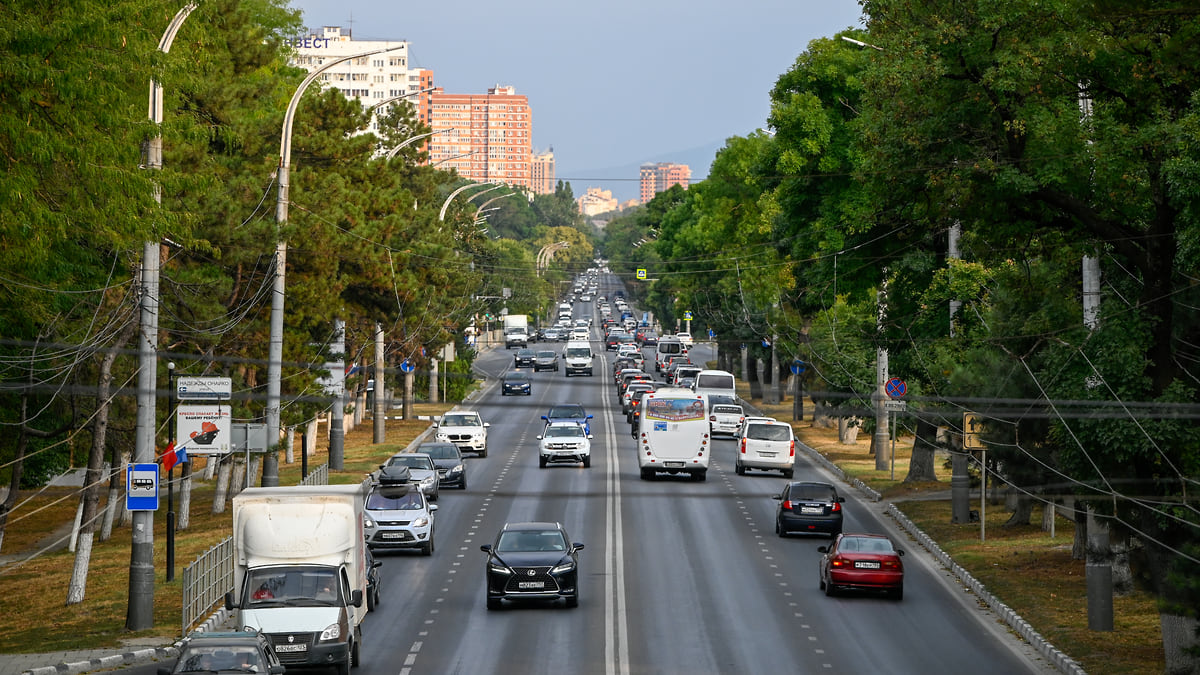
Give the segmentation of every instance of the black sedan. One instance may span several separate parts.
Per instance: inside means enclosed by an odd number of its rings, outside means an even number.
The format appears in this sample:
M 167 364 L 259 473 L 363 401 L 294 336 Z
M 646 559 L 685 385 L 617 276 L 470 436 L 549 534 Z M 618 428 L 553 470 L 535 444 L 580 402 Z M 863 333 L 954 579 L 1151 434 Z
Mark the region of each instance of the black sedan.
M 501 391 L 502 395 L 531 395 L 531 377 L 526 373 L 515 371 L 510 371 L 502 376 L 501 387 Z
M 536 352 L 533 368 L 535 372 L 543 370 L 551 370 L 557 372 L 559 369 L 558 353 L 551 350 L 541 350 Z
M 776 516 L 776 533 L 782 537 L 792 533 L 820 533 L 835 537 L 842 532 L 843 522 L 843 505 L 845 498 L 840 496 L 832 484 L 820 482 L 791 482 L 785 486 L 780 494 L 773 497 L 778 502 Z
M 534 350 L 526 348 L 522 348 L 517 351 L 514 357 L 514 368 L 531 367 L 535 367 L 536 363 L 536 354 Z
M 417 452 L 429 455 L 438 471 L 440 479 L 440 487 L 453 487 L 465 490 L 467 486 L 466 473 L 466 467 L 461 452 L 455 444 L 447 442 L 429 442 L 418 445 Z
M 582 543 L 572 543 L 561 524 L 548 522 L 525 522 L 521 523 L 506 523 L 497 536 L 494 544 L 485 544 L 480 547 L 488 556 L 486 567 L 486 605 L 489 610 L 501 609 L 503 600 L 527 600 L 564 598 L 568 607 L 576 607 L 579 601 L 578 574 L 578 551 L 585 547 Z

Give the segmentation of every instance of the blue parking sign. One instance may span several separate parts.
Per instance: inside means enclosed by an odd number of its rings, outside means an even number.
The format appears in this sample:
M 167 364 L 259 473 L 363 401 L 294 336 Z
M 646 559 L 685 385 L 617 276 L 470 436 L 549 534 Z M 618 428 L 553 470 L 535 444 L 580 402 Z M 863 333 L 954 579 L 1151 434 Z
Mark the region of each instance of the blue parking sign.
M 127 464 L 126 509 L 132 511 L 153 511 L 158 509 L 159 468 L 157 463 Z

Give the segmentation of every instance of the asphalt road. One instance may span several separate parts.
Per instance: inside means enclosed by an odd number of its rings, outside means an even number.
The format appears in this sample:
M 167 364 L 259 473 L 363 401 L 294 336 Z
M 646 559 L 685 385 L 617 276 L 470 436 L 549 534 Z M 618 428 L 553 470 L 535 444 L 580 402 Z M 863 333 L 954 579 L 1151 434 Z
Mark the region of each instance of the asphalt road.
M 599 355 L 593 377 L 566 377 L 562 371 L 533 373 L 534 392 L 528 397 L 504 397 L 491 385 L 472 404 L 490 424 L 488 458 L 468 458 L 469 491 L 443 490 L 436 518 L 436 552 L 430 558 L 407 552 L 381 554 L 383 583 L 381 604 L 366 620 L 358 675 L 405 675 L 421 673 L 565 673 L 625 674 L 808 673 L 970 673 L 974 675 L 1053 672 L 964 593 L 915 544 L 894 533 L 879 505 L 864 501 L 848 486 L 840 486 L 847 498 L 845 531 L 891 532 L 907 551 L 904 601 L 865 596 L 824 597 L 817 584 L 818 547 L 828 540 L 774 535 L 774 495 L 785 481 L 779 474 L 734 474 L 732 440 L 717 440 L 707 482 L 680 479 L 640 480 L 628 427 L 617 403 L 610 373 L 612 352 L 604 353 L 598 330 L 593 329 Z M 556 602 L 486 611 L 481 544 L 490 543 L 505 521 L 558 520 L 585 549 L 580 554 L 581 604 L 574 610 Z M 593 413 L 592 468 L 566 464 L 538 469 L 536 438 L 546 410 L 556 402 L 581 402 Z M 501 349 L 485 353 L 476 365 L 494 376 L 511 367 L 512 352 Z M 832 480 L 802 457 L 797 462 L 796 479 Z M 593 308 L 579 303 L 575 316 L 588 316 Z M 153 668 L 134 668 L 125 672 L 149 675 Z M 696 360 L 712 357 L 698 344 Z

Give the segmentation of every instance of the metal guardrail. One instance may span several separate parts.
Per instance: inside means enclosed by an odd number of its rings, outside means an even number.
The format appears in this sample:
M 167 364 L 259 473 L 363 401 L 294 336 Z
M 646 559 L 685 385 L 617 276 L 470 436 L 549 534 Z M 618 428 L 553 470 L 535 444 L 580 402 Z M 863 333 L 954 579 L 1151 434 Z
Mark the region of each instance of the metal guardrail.
M 233 551 L 233 537 L 227 537 L 204 553 L 182 570 L 182 636 L 186 636 L 192 627 L 204 618 L 218 603 L 223 602 L 225 593 L 233 587 L 234 570 Z
M 309 473 L 299 484 L 302 485 L 329 485 L 329 466 L 327 463 L 321 465 Z

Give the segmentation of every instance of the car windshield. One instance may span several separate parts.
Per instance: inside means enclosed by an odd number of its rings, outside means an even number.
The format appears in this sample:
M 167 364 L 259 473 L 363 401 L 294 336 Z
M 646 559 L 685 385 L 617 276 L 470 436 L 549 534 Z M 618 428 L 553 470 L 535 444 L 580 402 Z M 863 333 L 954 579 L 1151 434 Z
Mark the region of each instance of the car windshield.
M 424 502 L 422 495 L 418 490 L 410 490 L 403 494 L 397 495 L 386 494 L 379 492 L 374 492 L 369 495 L 366 504 L 366 509 L 371 510 L 418 510 L 423 508 Z
M 427 456 L 409 455 L 399 455 L 391 457 L 388 462 L 388 466 L 406 466 L 410 468 L 427 469 L 434 469 L 431 459 Z
M 448 414 L 443 416 L 442 421 L 442 426 L 481 426 L 480 422 L 478 417 L 473 415 L 464 415 Z
M 558 530 L 549 530 L 547 531 L 511 531 L 502 533 L 495 549 L 499 552 L 528 552 L 551 551 L 566 551 L 566 540 Z
M 839 551 L 844 552 L 874 553 L 885 554 L 895 553 L 890 540 L 881 538 L 871 537 L 844 537 L 839 545 Z
M 752 424 L 747 427 L 746 437 L 752 440 L 775 441 L 788 441 L 792 440 L 792 434 L 789 426 L 781 424 Z
M 581 418 L 585 417 L 584 409 L 580 406 L 561 405 L 552 407 L 549 412 L 548 417 L 555 418 Z
M 514 373 L 516 372 L 505 375 L 504 379 L 507 381 L 523 381 L 529 379 L 525 373 Z
M 836 494 L 834 490 L 831 486 L 816 485 L 793 485 L 789 491 L 789 498 L 794 500 L 805 501 L 835 502 Z
M 547 437 L 581 437 L 585 435 L 584 430 L 579 426 L 572 423 L 567 425 L 552 425 L 548 427 L 544 436 Z
M 202 671 L 220 671 L 267 672 L 258 650 L 245 646 L 221 645 L 195 645 L 185 649 L 180 655 L 173 672 L 180 673 Z
M 455 446 L 447 444 L 445 445 L 424 445 L 420 446 L 421 452 L 428 455 L 434 459 L 455 459 L 459 457 L 460 453 Z
M 538 358 L 548 359 L 552 359 L 556 358 L 555 352 L 551 351 L 541 351 L 536 354 Z
M 266 603 L 303 604 L 312 606 L 337 600 L 336 590 L 338 586 L 337 578 L 333 571 L 294 567 L 268 567 L 248 570 L 244 583 L 250 604 Z

